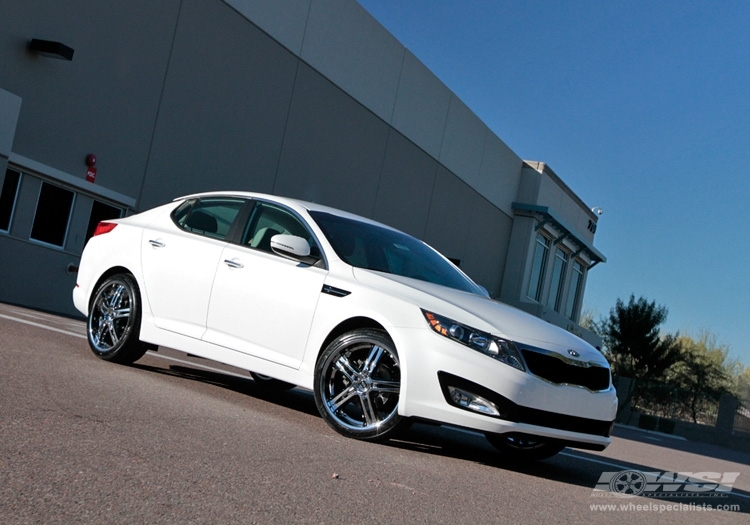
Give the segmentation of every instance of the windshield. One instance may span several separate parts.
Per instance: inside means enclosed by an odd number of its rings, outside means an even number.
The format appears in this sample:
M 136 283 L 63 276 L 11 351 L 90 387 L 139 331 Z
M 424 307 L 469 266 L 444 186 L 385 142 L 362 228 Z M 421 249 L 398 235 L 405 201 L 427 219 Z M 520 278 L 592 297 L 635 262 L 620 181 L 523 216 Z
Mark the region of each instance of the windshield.
M 440 254 L 423 242 L 402 232 L 322 212 L 309 212 L 319 226 L 340 258 L 352 266 L 417 279 L 476 294 L 481 294 L 480 288 Z

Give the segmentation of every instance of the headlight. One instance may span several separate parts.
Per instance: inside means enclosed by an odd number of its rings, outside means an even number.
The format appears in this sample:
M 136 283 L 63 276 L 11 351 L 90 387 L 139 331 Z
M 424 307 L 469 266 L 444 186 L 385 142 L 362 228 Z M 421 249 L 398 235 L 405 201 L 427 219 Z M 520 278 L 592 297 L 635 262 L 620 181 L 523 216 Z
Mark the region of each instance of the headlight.
M 518 370 L 525 371 L 525 367 L 518 351 L 512 341 L 493 336 L 490 334 L 470 327 L 434 313 L 422 310 L 423 314 L 433 330 L 437 333 L 491 357 Z

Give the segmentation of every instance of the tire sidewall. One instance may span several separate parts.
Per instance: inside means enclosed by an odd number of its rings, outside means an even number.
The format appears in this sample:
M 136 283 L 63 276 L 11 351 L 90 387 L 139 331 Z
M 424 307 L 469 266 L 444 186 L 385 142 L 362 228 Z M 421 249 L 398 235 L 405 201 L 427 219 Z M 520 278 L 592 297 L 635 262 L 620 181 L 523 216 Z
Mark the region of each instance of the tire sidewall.
M 326 386 L 327 371 L 340 350 L 354 344 L 363 343 L 371 343 L 388 349 L 398 361 L 400 370 L 400 359 L 396 351 L 395 346 L 385 331 L 372 329 L 358 329 L 341 335 L 328 345 L 318 358 L 314 374 L 314 397 L 317 408 L 326 423 L 339 433 L 347 437 L 368 441 L 379 441 L 388 439 L 396 434 L 397 429 L 403 426 L 404 418 L 398 414 L 398 409 L 384 422 L 373 429 L 365 429 L 359 430 L 343 425 L 330 412 L 325 402 L 324 393 Z
M 138 287 L 134 279 L 126 274 L 116 274 L 107 278 L 101 283 L 92 297 L 87 322 L 87 338 L 90 348 L 96 356 L 104 360 L 121 363 L 131 363 L 141 357 L 146 351 L 146 346 L 138 340 L 140 330 L 141 308 L 141 301 Z M 91 336 L 92 326 L 95 304 L 103 292 L 114 284 L 120 284 L 125 287 L 130 298 L 131 313 L 128 319 L 126 328 L 118 342 L 109 350 L 103 351 L 96 347 Z

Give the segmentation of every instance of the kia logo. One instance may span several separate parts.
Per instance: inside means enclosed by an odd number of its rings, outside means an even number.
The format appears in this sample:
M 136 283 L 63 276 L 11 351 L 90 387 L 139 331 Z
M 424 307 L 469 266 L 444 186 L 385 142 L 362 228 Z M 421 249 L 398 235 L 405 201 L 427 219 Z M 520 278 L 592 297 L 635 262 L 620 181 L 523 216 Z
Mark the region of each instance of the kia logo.
M 568 353 L 573 357 L 578 357 L 581 355 L 576 350 L 568 349 Z

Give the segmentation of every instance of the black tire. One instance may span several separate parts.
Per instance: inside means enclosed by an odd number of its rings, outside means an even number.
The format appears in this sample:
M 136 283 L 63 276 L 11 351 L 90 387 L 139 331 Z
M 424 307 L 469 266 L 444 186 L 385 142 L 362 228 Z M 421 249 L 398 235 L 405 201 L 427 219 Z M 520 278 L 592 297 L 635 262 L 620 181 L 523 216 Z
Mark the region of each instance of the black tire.
M 104 360 L 122 364 L 130 364 L 141 358 L 149 347 L 138 339 L 141 320 L 141 303 L 138 288 L 132 276 L 125 274 L 118 274 L 109 277 L 99 286 L 91 301 L 87 325 L 87 337 L 90 347 L 96 356 Z
M 379 441 L 389 439 L 403 428 L 405 421 L 398 413 L 401 379 L 399 359 L 394 344 L 383 330 L 359 329 L 339 336 L 319 355 L 314 376 L 314 396 L 317 407 L 324 420 L 335 430 L 344 436 L 366 441 Z
M 497 449 L 509 458 L 515 461 L 536 461 L 546 459 L 551 457 L 562 451 L 565 447 L 561 444 L 554 441 L 545 441 L 538 437 L 516 434 L 500 434 L 486 433 L 485 435 L 489 442 Z
M 256 385 L 264 389 L 281 391 L 293 389 L 296 385 L 264 375 L 253 372 L 250 373 Z

